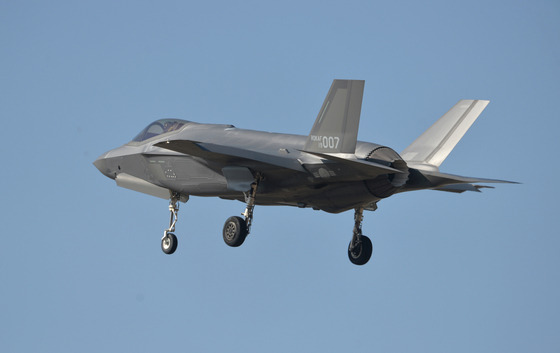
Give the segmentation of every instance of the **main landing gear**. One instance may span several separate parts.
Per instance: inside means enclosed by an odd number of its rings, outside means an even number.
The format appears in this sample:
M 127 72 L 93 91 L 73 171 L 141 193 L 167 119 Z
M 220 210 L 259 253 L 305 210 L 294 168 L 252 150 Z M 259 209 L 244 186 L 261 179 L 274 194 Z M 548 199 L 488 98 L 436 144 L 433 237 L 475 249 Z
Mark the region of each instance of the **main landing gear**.
M 253 212 L 255 204 L 255 198 L 259 182 L 261 179 L 259 175 L 251 186 L 251 190 L 245 196 L 245 200 L 247 204 L 246 210 L 242 215 L 244 218 L 233 216 L 227 219 L 223 227 L 223 238 L 226 244 L 232 247 L 238 247 L 242 245 L 250 231 L 253 218 Z M 351 262 L 356 265 L 365 265 L 370 259 L 373 252 L 373 246 L 371 240 L 366 236 L 362 234 L 363 207 L 355 208 L 353 236 L 348 248 L 348 256 Z
M 179 203 L 181 195 L 177 193 L 173 193 L 170 200 L 169 209 L 171 214 L 170 217 L 170 224 L 169 228 L 164 231 L 164 234 L 161 240 L 161 248 L 165 254 L 172 254 L 176 251 L 178 243 L 177 238 L 172 232 L 176 231 L 175 230 L 175 225 L 178 219 Z
M 360 207 L 355 209 L 355 213 L 354 218 L 355 222 L 354 226 L 352 239 L 349 245 L 348 250 L 348 255 L 349 259 L 353 264 L 358 265 L 363 265 L 367 263 L 371 257 L 373 250 L 373 246 L 371 240 L 366 236 L 362 234 L 362 228 L 363 214 L 364 208 Z
M 251 186 L 251 190 L 247 193 L 245 193 L 246 209 L 242 215 L 244 218 L 233 216 L 227 219 L 223 228 L 223 238 L 226 244 L 232 247 L 238 247 L 242 245 L 250 231 L 253 218 L 253 212 L 255 204 L 255 198 L 259 182 L 262 179 L 258 175 L 254 182 Z

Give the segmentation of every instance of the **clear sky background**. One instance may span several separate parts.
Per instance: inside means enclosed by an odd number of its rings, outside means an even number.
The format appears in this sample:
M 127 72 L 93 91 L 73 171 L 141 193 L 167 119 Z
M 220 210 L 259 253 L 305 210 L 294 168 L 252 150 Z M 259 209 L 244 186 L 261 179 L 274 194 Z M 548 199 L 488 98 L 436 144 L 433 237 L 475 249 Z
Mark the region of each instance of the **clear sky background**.
M 0 6 L 0 106 L 2 154 L 0 213 L 0 352 L 286 352 L 291 351 L 324 352 L 560 352 L 560 238 L 558 213 L 560 62 L 560 3 L 556 1 L 196 1 L 1 1 Z M 245 210 L 239 202 L 194 197 L 181 207 L 177 229 L 179 248 L 172 257 L 161 253 L 160 239 L 169 217 L 166 201 L 119 188 L 91 164 L 101 153 L 126 143 L 154 119 L 174 117 L 205 123 L 230 123 L 242 128 L 307 135 L 333 79 L 366 79 L 359 139 L 402 150 L 460 99 L 491 99 L 491 103 L 440 169 L 445 172 L 523 182 L 459 195 L 433 191 L 400 194 L 380 202 L 378 211 L 365 214 L 364 231 L 374 242 L 373 258 L 361 268 L 348 262 L 347 249 L 353 226 L 353 212 L 335 215 L 287 207 L 257 207 L 251 235 L 242 247 L 233 249 L 223 243 L 221 231 L 224 220 Z

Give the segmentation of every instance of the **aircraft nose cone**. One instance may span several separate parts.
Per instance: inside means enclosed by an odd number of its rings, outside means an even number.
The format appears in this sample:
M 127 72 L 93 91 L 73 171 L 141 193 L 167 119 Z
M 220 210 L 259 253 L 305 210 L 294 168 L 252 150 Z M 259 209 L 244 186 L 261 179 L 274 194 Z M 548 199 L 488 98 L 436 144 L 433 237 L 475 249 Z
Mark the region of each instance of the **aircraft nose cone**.
M 112 179 L 114 179 L 114 172 L 110 170 L 106 157 L 107 153 L 105 153 L 94 161 L 93 163 L 96 168 L 103 174 L 108 177 Z

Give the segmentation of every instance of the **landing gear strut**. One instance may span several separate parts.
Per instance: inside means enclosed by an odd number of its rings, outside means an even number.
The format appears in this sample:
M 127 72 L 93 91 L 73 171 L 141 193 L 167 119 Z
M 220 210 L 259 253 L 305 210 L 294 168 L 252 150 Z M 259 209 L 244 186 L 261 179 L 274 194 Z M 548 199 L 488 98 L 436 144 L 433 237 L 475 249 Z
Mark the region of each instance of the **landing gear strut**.
M 245 201 L 247 205 L 244 213 L 242 213 L 243 218 L 237 216 L 233 216 L 227 219 L 223 228 L 223 238 L 226 244 L 232 247 L 237 247 L 242 245 L 250 231 L 253 218 L 253 212 L 255 204 L 255 198 L 258 186 L 261 178 L 258 174 L 254 181 L 251 185 L 251 189 L 248 193 L 244 193 L 245 197 Z
M 348 256 L 351 262 L 356 265 L 363 265 L 367 263 L 371 257 L 373 250 L 373 246 L 371 240 L 366 236 L 362 235 L 362 228 L 363 214 L 364 208 L 360 207 L 355 209 L 355 213 L 354 217 L 355 221 L 353 232 L 353 236 L 348 249 Z
M 164 231 L 164 234 L 161 240 L 161 248 L 165 254 L 172 254 L 176 251 L 178 243 L 177 238 L 172 232 L 174 232 L 176 223 L 178 219 L 179 203 L 181 195 L 177 193 L 173 193 L 170 199 L 169 208 L 171 214 L 170 217 L 170 223 L 169 228 Z

